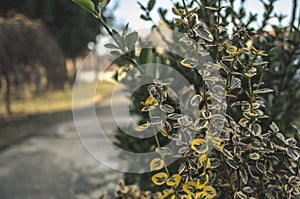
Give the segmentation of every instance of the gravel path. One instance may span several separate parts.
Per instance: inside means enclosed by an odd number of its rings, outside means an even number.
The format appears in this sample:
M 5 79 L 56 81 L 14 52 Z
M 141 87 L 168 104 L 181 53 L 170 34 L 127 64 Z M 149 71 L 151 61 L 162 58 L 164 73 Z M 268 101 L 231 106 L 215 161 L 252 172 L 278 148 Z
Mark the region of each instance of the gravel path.
M 60 123 L 50 127 L 37 135 L 26 140 L 16 145 L 14 145 L 0 152 L 0 199 L 86 199 L 94 199 L 100 196 L 105 191 L 114 189 L 117 183 L 118 179 L 122 178 L 122 173 L 112 169 L 108 168 L 94 159 L 82 145 L 78 137 L 73 120 Z M 99 133 L 88 129 L 89 125 L 87 121 L 86 126 L 88 131 L 90 130 L 90 139 L 94 139 L 96 135 L 99 138 Z M 103 123 L 109 126 L 112 131 L 114 131 L 114 125 L 109 119 Z M 117 160 L 111 159 L 112 163 Z M 108 158 L 110 152 L 107 150 Z M 89 117 L 84 119 L 88 121 Z

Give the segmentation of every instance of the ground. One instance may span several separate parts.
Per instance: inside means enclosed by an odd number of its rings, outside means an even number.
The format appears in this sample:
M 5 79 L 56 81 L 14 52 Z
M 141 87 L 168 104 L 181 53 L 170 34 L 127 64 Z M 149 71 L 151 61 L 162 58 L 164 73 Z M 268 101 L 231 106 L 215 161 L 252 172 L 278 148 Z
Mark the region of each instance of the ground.
M 105 191 L 113 190 L 116 186 L 118 179 L 122 178 L 122 173 L 107 167 L 93 158 L 87 151 L 82 144 L 77 133 L 73 119 L 71 118 L 64 121 L 55 123 L 32 136 L 6 148 L 0 152 L 0 199 L 33 199 L 37 198 L 48 199 L 93 199 L 98 197 Z M 96 137 L 103 140 L 103 149 L 106 150 L 105 139 L 107 138 L 90 128 L 89 121 L 93 121 L 87 116 L 82 116 L 84 120 L 85 129 L 92 141 Z M 110 131 L 105 134 L 112 138 L 115 130 L 115 126 L 114 121 L 108 120 L 103 120 L 102 125 L 108 126 Z M 109 102 L 101 101 L 102 110 L 101 115 L 105 116 L 110 109 Z M 111 151 L 105 151 L 109 160 L 112 164 L 117 161 L 110 156 Z
M 46 199 L 87 198 L 95 198 L 102 192 L 113 189 L 116 185 L 118 179 L 122 177 L 122 173 L 106 167 L 94 159 L 86 150 L 81 143 L 77 135 L 73 120 L 53 125 L 36 136 L 30 138 L 18 144 L 10 147 L 1 152 L 0 157 L 0 179 L 1 183 L 0 190 L 1 199 L 26 199 L 41 198 Z

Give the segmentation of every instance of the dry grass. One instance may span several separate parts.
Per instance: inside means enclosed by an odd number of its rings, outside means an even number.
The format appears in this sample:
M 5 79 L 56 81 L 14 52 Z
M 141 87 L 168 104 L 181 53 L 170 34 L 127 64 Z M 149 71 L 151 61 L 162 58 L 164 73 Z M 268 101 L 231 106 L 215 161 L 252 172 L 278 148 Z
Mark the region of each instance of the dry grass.
M 24 138 L 37 134 L 43 129 L 48 127 L 56 123 L 72 118 L 72 99 L 73 89 L 70 88 L 63 91 L 57 91 L 34 97 L 30 99 L 17 100 L 13 100 L 11 105 L 13 113 L 12 116 L 7 115 L 5 109 L 5 103 L 0 103 L 0 149 L 8 146 Z M 103 98 L 111 94 L 114 84 L 107 82 L 103 82 L 97 87 L 94 99 L 82 98 L 80 104 L 82 108 L 94 102 L 98 104 Z M 90 90 L 92 85 L 84 84 L 79 89 L 84 97 Z

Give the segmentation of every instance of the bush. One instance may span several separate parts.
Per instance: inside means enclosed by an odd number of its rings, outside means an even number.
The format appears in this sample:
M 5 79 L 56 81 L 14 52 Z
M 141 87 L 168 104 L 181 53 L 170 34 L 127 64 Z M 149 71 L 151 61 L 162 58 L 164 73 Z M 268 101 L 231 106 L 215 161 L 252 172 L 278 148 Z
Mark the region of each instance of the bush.
M 149 192 L 141 192 L 135 188 L 129 188 L 122 184 L 116 194 L 117 198 L 251 198 L 296 198 L 300 197 L 299 160 L 299 147 L 294 137 L 286 138 L 287 133 L 280 130 L 277 124 L 266 114 L 270 108 L 270 98 L 265 98 L 274 91 L 267 87 L 264 79 L 275 58 L 269 57 L 267 52 L 258 48 L 262 43 L 256 41 L 246 28 L 255 18 L 250 18 L 246 24 L 240 24 L 246 27 L 239 28 L 229 37 L 224 26 L 228 25 L 225 18 L 238 16 L 218 1 L 218 6 L 200 5 L 193 9 L 194 1 L 188 4 L 183 0 L 182 4 L 178 4 L 172 10 L 176 18 L 170 26 L 186 32 L 180 39 L 184 47 L 181 56 L 170 53 L 159 54 L 157 49 L 144 49 L 140 52 L 135 51 L 127 52 L 137 41 L 138 37 L 135 32 L 127 34 L 127 28 L 121 34 L 106 28 L 117 43 L 106 45 L 119 50 L 112 52 L 120 57 L 116 61 L 126 76 L 123 82 L 130 86 L 133 74 L 127 72 L 139 65 L 153 63 L 167 65 L 179 70 L 190 82 L 191 88 L 177 87 L 181 91 L 172 91 L 172 85 L 177 82 L 166 81 L 164 76 L 173 75 L 167 71 L 159 75 L 159 79 L 153 79 L 154 82 L 142 87 L 134 94 L 132 105 L 136 113 L 143 116 L 139 126 L 134 129 L 138 132 L 150 131 L 154 132 L 154 141 L 141 144 L 140 140 L 131 139 L 127 136 L 119 136 L 119 144 L 130 151 L 139 152 L 141 148 L 136 148 L 137 144 L 143 145 L 142 151 L 154 150 L 158 152 L 157 157 L 150 160 L 135 160 L 148 162 L 152 174 L 146 174 L 157 187 L 147 186 L 147 181 L 137 180 L 146 184 L 143 188 L 158 191 L 155 196 Z M 147 6 L 140 7 L 147 12 L 142 18 L 146 20 L 151 20 L 150 12 L 155 1 L 151 0 Z M 269 16 L 274 1 L 270 1 L 269 5 L 265 3 Z M 101 15 L 96 14 L 92 7 L 84 7 L 101 19 Z M 178 93 L 178 99 L 174 99 L 174 92 Z M 293 47 L 292 53 L 297 53 L 296 47 Z M 244 17 L 242 9 L 239 16 Z M 160 14 L 166 13 L 162 9 Z M 278 85 L 283 84 L 273 81 Z M 203 23 L 202 19 L 208 20 Z

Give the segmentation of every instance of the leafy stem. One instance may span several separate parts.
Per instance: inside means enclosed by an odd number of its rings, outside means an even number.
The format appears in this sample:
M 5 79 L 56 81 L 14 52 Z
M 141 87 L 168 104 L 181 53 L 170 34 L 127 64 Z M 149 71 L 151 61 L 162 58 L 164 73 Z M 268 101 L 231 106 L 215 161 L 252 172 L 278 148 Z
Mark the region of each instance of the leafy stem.
M 183 6 L 185 10 L 186 14 L 185 16 L 188 22 L 188 23 L 190 30 L 193 34 L 194 36 L 195 34 L 195 32 L 194 32 L 192 23 L 189 16 L 189 13 L 185 0 L 182 0 Z
M 154 136 L 156 144 L 158 148 L 158 150 L 161 150 L 161 145 L 159 141 L 159 139 L 157 133 L 159 132 L 157 132 L 155 127 L 153 128 L 154 132 Z M 168 176 L 169 179 L 170 177 L 170 173 L 166 164 L 164 164 L 164 167 L 166 172 Z M 165 162 L 165 158 L 164 155 L 160 154 L 162 160 Z M 151 111 L 149 111 L 149 115 L 151 119 L 152 116 Z
M 251 77 L 248 77 L 248 84 L 249 94 L 250 104 L 252 104 L 253 100 L 253 93 L 252 82 Z
M 119 42 L 115 37 L 113 33 L 108 26 L 104 20 L 101 14 L 101 12 L 99 12 L 99 14 L 97 18 L 98 18 L 105 29 L 110 36 L 118 46 L 119 46 L 123 53 L 126 51 L 122 48 L 121 49 L 121 44 Z
M 217 52 L 216 57 L 216 61 L 218 64 L 219 60 L 219 53 L 220 55 L 219 51 L 219 47 L 220 37 L 219 39 L 220 35 L 220 29 L 219 31 L 220 26 L 221 12 L 221 8 L 222 10 L 221 5 L 221 0 L 218 0 L 218 10 L 217 25 L 217 34 L 216 49 L 217 47 L 216 52 Z

